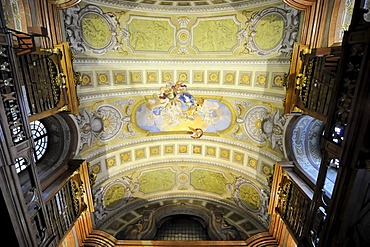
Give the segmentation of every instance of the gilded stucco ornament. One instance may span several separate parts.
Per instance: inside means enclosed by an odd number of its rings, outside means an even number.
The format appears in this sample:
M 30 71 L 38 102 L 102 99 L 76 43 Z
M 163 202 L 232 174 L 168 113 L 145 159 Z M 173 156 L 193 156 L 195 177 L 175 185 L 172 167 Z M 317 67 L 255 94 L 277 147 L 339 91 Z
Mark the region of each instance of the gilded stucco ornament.
M 81 114 L 75 116 L 80 131 L 80 145 L 79 147 L 81 150 L 86 143 L 88 146 L 92 146 L 97 138 L 103 130 L 103 123 L 102 119 L 93 112 L 90 111 L 85 109 L 82 109 Z
M 262 127 L 261 125 L 262 133 L 262 137 L 266 140 L 268 140 L 270 144 L 271 142 L 271 146 L 274 150 L 275 147 L 279 148 L 280 151 L 283 151 L 283 136 L 284 126 L 286 122 L 286 118 L 284 115 L 280 115 L 280 111 L 278 109 L 262 121 Z
M 115 101 L 115 105 L 117 105 L 120 110 L 120 111 L 123 116 L 121 120 L 122 122 L 122 131 L 118 138 L 120 139 L 135 136 L 138 134 L 132 129 L 131 118 L 133 104 L 135 103 L 135 100 L 131 99 L 121 99 L 123 100 L 119 100 Z

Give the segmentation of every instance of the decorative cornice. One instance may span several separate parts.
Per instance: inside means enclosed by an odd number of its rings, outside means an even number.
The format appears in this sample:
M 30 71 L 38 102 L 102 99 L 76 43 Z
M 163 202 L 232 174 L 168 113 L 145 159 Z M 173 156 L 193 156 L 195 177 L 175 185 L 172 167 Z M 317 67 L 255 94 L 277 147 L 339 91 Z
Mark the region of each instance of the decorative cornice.
M 247 0 L 241 1 L 237 3 L 230 2 L 219 4 L 214 4 L 211 0 L 206 2 L 211 5 L 205 6 L 173 6 L 157 5 L 157 2 L 162 2 L 157 0 L 155 4 L 149 4 L 137 2 L 122 1 L 112 0 L 86 0 L 85 2 L 93 4 L 101 5 L 109 7 L 113 7 L 130 10 L 142 11 L 157 12 L 188 13 L 213 12 L 222 12 L 233 11 L 246 8 L 257 7 L 263 5 L 271 4 L 276 3 L 281 3 L 281 0 Z
M 156 65 L 208 65 L 254 65 L 290 65 L 290 62 L 289 58 L 271 59 L 256 59 L 234 60 L 181 60 L 177 59 L 167 60 L 159 60 L 129 59 L 121 59 L 103 58 L 79 57 L 76 56 L 73 62 L 76 65 L 106 64 L 111 65 L 143 65 L 147 64 L 151 66 Z
M 280 96 L 276 95 L 271 95 L 264 93 L 251 92 L 243 91 L 240 89 L 236 89 L 234 92 L 229 89 L 219 89 L 214 91 L 210 90 L 202 90 L 192 89 L 191 92 L 195 95 L 220 95 L 221 92 L 223 96 L 241 97 L 251 99 L 259 99 L 263 100 L 274 101 L 281 104 L 285 96 L 283 95 Z M 128 96 L 133 95 L 135 96 L 140 95 L 151 95 L 158 92 L 158 89 L 147 89 L 139 90 L 130 88 L 126 88 L 123 90 L 118 92 L 116 91 L 99 91 L 99 95 L 93 92 L 90 93 L 86 92 L 80 95 L 80 102 L 95 100 L 102 98 L 108 99 L 107 98 Z

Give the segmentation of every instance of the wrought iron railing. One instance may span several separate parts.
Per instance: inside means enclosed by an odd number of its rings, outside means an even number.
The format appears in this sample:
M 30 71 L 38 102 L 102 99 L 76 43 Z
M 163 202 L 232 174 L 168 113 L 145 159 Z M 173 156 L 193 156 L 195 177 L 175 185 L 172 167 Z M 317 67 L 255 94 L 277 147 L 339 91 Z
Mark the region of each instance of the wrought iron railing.
M 298 75 L 296 83 L 300 98 L 301 103 L 300 105 L 303 111 L 307 110 L 325 116 L 327 116 L 329 108 L 333 95 L 334 84 L 335 84 L 338 62 L 340 58 L 340 52 L 338 53 L 337 49 L 330 49 L 329 54 L 318 54 L 321 49 L 315 49 L 309 54 L 303 55 L 304 63 L 302 74 Z
M 284 221 L 291 233 L 298 239 L 302 238 L 305 229 L 306 221 L 309 210 L 311 199 L 301 188 L 296 181 L 291 178 L 285 171 L 280 179 L 278 190 L 278 202 L 276 206 L 276 211 Z
M 19 71 L 21 71 L 20 77 L 27 101 L 28 105 L 29 115 L 34 115 L 56 107 L 60 101 L 61 91 L 61 86 L 56 79 L 58 75 L 58 68 L 50 57 L 46 55 L 34 54 L 27 54 L 18 58 L 19 64 Z
M 308 49 L 308 47 L 303 45 L 295 45 L 295 57 L 294 61 L 298 67 L 296 67 L 294 72 L 290 71 L 290 80 L 288 83 L 288 93 L 287 97 L 289 97 L 287 108 L 291 111 L 299 111 L 319 119 L 325 121 L 329 112 L 330 103 L 332 103 L 335 83 L 341 54 L 341 47 L 326 48 Z

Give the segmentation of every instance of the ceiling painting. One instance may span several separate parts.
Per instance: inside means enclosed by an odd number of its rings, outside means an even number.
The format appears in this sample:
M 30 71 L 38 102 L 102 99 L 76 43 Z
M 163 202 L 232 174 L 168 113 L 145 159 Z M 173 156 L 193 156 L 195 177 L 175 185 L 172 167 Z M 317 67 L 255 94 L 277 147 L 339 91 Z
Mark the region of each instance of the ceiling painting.
M 105 100 L 87 102 L 82 104 L 81 114 L 76 116 L 76 120 L 79 126 L 81 134 L 80 141 L 80 155 L 104 149 L 107 144 L 111 147 L 118 146 L 123 142 L 141 137 L 148 137 L 148 135 L 161 135 L 165 134 L 184 137 L 191 139 L 192 130 L 201 129 L 203 136 L 228 137 L 237 142 L 243 142 L 251 144 L 258 148 L 265 148 L 275 152 L 277 156 L 282 155 L 282 140 L 284 128 L 286 121 L 285 117 L 281 115 L 282 109 L 279 103 L 266 101 L 262 104 L 257 100 L 242 100 L 238 98 L 214 96 L 197 96 L 187 92 L 185 96 L 181 93 L 171 100 L 169 98 L 159 99 L 160 95 L 152 96 L 138 96 L 118 97 L 113 93 L 111 98 L 105 97 Z M 161 105 L 155 100 L 161 100 Z
M 162 191 L 170 191 L 171 189 L 175 184 L 175 175 L 176 175 L 175 171 L 174 171 L 170 169 L 157 169 L 159 170 L 147 171 L 146 171 L 141 174 L 140 175 L 138 179 L 139 188 L 140 192 L 144 193 L 145 194 L 154 193 Z
M 193 38 L 192 41 L 194 47 L 199 53 L 206 52 L 228 52 L 232 53 L 232 50 L 237 46 L 239 42 L 237 38 L 237 34 L 239 30 L 239 24 L 234 16 L 227 16 L 215 19 L 209 18 L 198 18 L 192 29 Z
M 187 91 L 187 87 L 184 83 L 178 82 L 176 83 L 169 83 L 164 87 L 160 88 L 160 94 L 155 93 L 152 98 L 146 99 L 144 103 L 135 108 L 134 113 L 134 118 L 137 124 L 141 129 L 149 131 L 151 133 L 171 131 L 181 131 L 187 133 L 197 128 L 200 132 L 214 133 L 220 132 L 230 128 L 231 124 L 235 118 L 235 113 L 232 114 L 231 106 L 227 106 L 227 102 L 223 102 L 219 97 L 214 98 L 194 96 Z
M 132 50 L 137 51 L 145 51 L 168 52 L 175 44 L 175 27 L 171 23 L 169 19 L 159 18 L 151 18 L 135 16 L 131 16 L 127 23 L 128 28 L 127 31 L 129 35 L 128 45 Z

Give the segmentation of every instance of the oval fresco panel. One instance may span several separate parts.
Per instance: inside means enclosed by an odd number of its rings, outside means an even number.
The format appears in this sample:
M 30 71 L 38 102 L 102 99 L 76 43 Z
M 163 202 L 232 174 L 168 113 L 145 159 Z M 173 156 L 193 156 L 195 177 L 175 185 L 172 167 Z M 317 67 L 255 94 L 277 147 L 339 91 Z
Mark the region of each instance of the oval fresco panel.
M 110 43 L 111 39 L 111 32 L 110 27 L 108 23 L 103 17 L 98 14 L 94 13 L 88 13 L 83 16 L 81 21 L 82 33 L 83 38 L 88 45 L 93 48 L 100 49 L 104 48 Z
M 265 50 L 269 50 L 274 48 L 279 45 L 282 40 L 284 32 L 284 19 L 280 14 L 274 13 L 273 14 L 269 14 L 265 16 L 259 20 L 255 27 L 256 34 L 254 36 L 254 40 L 256 44 L 260 49 Z
M 241 201 L 247 208 L 252 208 L 250 209 L 256 210 L 260 208 L 261 201 L 260 196 L 258 192 L 252 185 L 248 184 L 244 184 L 240 186 L 239 191 L 239 197 Z
M 117 183 L 112 185 L 106 190 L 106 191 L 104 195 L 104 206 L 110 209 L 116 208 L 118 206 L 122 204 L 124 196 L 125 196 L 126 192 L 125 186 L 119 183 Z
M 136 122 L 139 127 L 152 133 L 171 131 L 189 131 L 189 129 L 199 128 L 203 130 L 203 132 L 214 133 L 225 130 L 229 127 L 232 121 L 232 111 L 223 103 L 217 99 L 211 99 L 197 98 L 186 91 L 186 86 L 181 84 L 182 89 L 174 89 L 168 86 L 161 89 L 161 94 L 159 95 L 155 94 L 153 98 L 148 99 L 137 108 L 136 113 Z

